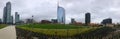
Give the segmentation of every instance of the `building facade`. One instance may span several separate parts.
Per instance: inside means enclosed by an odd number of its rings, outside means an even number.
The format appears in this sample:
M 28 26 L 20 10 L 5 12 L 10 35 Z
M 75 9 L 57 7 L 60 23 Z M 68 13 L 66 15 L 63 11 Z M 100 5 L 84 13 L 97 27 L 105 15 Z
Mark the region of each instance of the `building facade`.
M 51 22 L 54 24 L 58 23 L 57 20 L 58 19 L 51 19 Z
M 112 24 L 112 19 L 110 18 L 106 18 L 108 19 L 105 19 L 100 23 L 104 25 L 108 24 Z
M 86 25 L 90 24 L 91 20 L 91 14 L 90 13 L 86 13 L 85 16 L 85 23 Z
M 0 24 L 2 24 L 2 19 L 0 19 Z
M 7 14 L 6 7 L 4 7 L 3 16 L 3 23 L 5 23 L 6 25 L 7 21 Z
M 57 20 L 59 24 L 65 24 L 65 9 L 62 7 L 58 6 L 57 11 Z
M 10 16 L 10 24 L 13 24 L 13 16 Z
M 11 3 L 9 1 L 6 5 L 7 17 L 7 23 L 11 23 L 11 17 L 12 19 L 11 14 Z
M 74 18 L 71 18 L 71 24 L 77 23 L 76 22 Z

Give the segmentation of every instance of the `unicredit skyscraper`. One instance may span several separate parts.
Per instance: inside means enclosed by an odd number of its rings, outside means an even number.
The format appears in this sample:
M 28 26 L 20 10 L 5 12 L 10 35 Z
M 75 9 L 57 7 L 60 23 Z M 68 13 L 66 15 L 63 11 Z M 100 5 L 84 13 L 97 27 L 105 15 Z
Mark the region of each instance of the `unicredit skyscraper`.
M 57 15 L 58 23 L 63 24 L 65 24 L 65 9 L 62 7 L 58 6 L 57 11 Z

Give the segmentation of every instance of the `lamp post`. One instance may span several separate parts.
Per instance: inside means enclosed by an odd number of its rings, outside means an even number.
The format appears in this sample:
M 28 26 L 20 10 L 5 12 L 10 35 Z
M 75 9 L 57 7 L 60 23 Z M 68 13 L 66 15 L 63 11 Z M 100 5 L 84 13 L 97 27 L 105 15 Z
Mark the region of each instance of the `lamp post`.
M 32 14 L 32 24 L 33 22 L 33 18 L 34 16 Z

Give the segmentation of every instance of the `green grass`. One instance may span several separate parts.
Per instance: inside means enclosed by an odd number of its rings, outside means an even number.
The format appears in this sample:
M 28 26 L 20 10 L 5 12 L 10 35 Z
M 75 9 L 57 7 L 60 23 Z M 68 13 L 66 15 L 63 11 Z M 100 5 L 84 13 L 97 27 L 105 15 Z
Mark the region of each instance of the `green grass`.
M 96 30 L 98 27 L 94 27 L 82 26 L 69 25 L 59 24 L 29 24 L 25 25 L 20 25 L 16 27 L 19 28 L 27 30 L 34 32 L 41 33 L 48 35 L 52 35 L 63 36 L 74 36 L 75 35 L 84 33 Z
M 84 26 L 79 27 L 81 26 L 70 25 L 58 24 L 27 24 L 25 25 L 21 25 L 19 26 L 24 27 L 35 28 L 48 29 L 73 29 L 80 28 L 84 27 Z M 85 27 L 87 28 L 89 27 L 87 26 Z
M 6 27 L 8 25 L 4 24 L 0 24 L 0 29 Z

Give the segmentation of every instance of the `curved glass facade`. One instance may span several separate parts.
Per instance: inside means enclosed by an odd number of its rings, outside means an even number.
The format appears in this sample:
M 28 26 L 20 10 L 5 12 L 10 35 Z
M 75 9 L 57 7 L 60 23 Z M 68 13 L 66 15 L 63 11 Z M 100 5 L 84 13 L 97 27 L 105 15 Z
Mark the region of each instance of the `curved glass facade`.
M 58 6 L 57 11 L 57 15 L 58 23 L 63 24 L 65 24 L 65 9 L 62 7 Z

